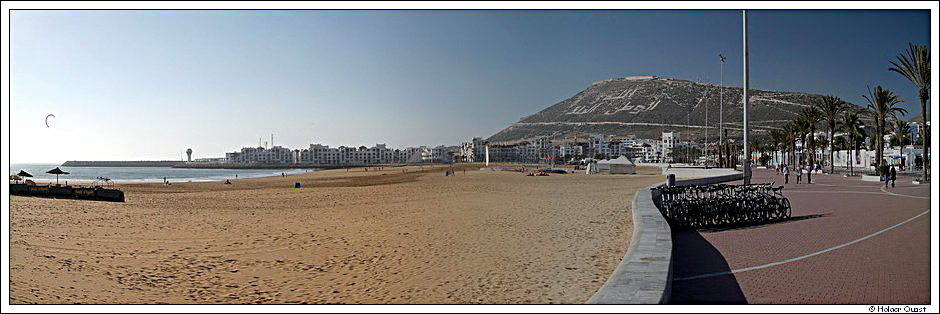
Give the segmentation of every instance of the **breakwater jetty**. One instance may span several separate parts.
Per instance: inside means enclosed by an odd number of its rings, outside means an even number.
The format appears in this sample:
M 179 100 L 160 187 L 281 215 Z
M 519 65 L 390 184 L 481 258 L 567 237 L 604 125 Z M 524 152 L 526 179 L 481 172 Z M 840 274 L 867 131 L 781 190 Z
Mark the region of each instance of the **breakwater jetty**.
M 171 161 L 67 161 L 60 166 L 65 167 L 165 167 L 180 168 L 203 169 L 325 169 L 335 169 L 365 167 L 398 167 L 406 164 L 324 164 L 302 163 L 241 163 L 219 162 L 199 162 Z
M 186 163 L 182 161 L 173 161 L 165 160 L 163 161 L 67 161 L 60 166 L 65 167 L 172 167 L 178 164 Z
M 313 168 L 319 169 L 332 168 L 328 165 L 282 163 L 229 163 L 207 162 L 182 162 L 174 165 L 171 167 L 178 168 L 209 169 L 315 169 Z

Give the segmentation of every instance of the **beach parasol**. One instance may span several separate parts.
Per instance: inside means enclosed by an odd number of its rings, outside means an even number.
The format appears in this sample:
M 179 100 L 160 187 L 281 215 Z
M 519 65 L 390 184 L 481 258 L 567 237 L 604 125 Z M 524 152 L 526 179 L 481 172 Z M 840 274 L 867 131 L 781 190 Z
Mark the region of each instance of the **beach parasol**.
M 17 174 L 14 176 L 19 177 L 15 180 L 19 180 L 21 178 L 32 177 L 34 176 L 22 170 Z
M 69 173 L 70 172 L 66 172 L 59 169 L 59 167 L 57 167 L 45 173 L 47 173 L 56 175 L 56 185 L 58 185 L 58 176 L 61 174 L 68 175 Z

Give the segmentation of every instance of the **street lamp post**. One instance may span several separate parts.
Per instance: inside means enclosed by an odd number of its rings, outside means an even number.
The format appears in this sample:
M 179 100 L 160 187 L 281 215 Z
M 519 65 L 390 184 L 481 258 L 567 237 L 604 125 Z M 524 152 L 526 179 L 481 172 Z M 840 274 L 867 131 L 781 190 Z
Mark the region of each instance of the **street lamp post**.
M 723 65 L 726 59 L 721 53 L 719 53 L 720 65 L 720 74 L 719 97 L 719 146 L 719 157 L 723 156 L 722 150 L 724 149 L 723 119 Z M 724 164 L 722 160 L 719 160 L 720 166 Z
M 751 162 L 749 136 L 749 130 L 748 109 L 749 105 L 748 92 L 749 85 L 748 68 L 748 55 L 747 32 L 747 17 L 746 10 L 742 10 L 743 22 L 743 104 L 743 128 L 744 133 L 743 137 L 744 157 L 743 165 L 744 177 L 744 184 L 750 184 L 751 178 Z
M 704 165 L 707 170 L 708 168 L 709 159 L 708 152 L 708 114 L 708 96 L 707 92 L 709 87 L 706 85 L 705 98 L 705 120 L 704 124 L 705 128 L 705 139 L 703 144 L 704 158 Z

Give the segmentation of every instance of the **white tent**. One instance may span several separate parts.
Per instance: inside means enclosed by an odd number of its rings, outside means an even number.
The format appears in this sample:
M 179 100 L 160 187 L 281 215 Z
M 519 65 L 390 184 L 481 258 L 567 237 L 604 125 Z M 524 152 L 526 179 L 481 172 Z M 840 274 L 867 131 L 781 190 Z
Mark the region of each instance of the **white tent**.
M 625 156 L 621 156 L 616 159 L 610 160 L 609 159 L 608 163 L 609 174 L 636 174 L 636 166 L 634 162 Z
M 597 171 L 609 171 L 610 167 L 610 161 L 612 160 L 608 160 L 604 159 L 606 160 L 600 160 L 596 163 L 597 169 Z

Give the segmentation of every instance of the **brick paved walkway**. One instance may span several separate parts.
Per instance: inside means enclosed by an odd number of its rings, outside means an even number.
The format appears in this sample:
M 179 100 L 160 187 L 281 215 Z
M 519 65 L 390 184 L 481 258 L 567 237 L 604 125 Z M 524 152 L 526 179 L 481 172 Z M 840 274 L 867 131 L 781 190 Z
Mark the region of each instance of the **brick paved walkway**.
M 675 246 L 672 303 L 835 304 L 925 304 L 930 302 L 930 238 L 929 185 L 913 185 L 908 177 L 887 191 L 896 195 L 883 192 L 881 183 L 864 182 L 857 178 L 845 178 L 840 175 L 813 175 L 813 184 L 805 184 L 805 173 L 802 184 L 796 185 L 793 175 L 783 192 L 792 203 L 792 219 L 784 222 L 727 230 L 674 231 Z M 785 180 L 770 170 L 759 169 L 754 171 L 753 184 L 776 181 L 778 186 Z

